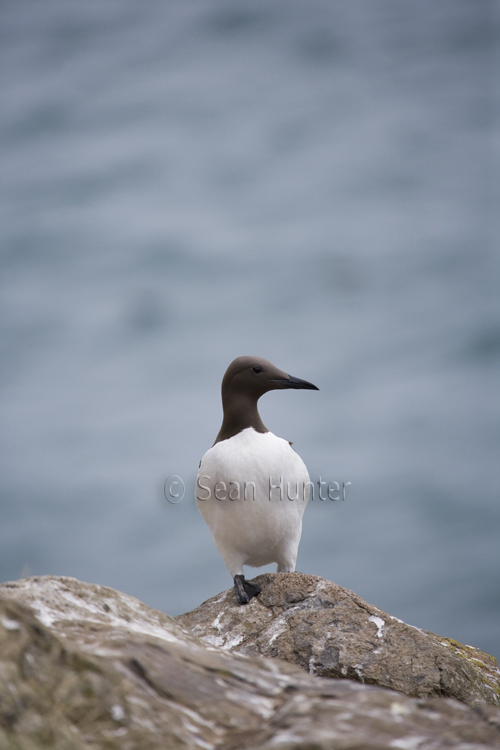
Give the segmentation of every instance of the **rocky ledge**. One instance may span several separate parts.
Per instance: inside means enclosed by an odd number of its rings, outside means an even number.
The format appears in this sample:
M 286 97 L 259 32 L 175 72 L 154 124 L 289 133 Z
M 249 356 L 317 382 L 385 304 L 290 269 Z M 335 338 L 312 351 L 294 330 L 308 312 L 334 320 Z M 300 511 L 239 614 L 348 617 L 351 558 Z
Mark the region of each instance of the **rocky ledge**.
M 238 605 L 234 591 L 230 590 L 207 601 L 193 611 L 175 618 L 181 625 L 210 644 L 235 653 L 276 658 L 295 664 L 313 675 L 331 678 L 349 678 L 367 684 L 374 684 L 402 692 L 409 696 L 421 697 L 434 695 L 452 697 L 471 705 L 487 702 L 500 707 L 500 672 L 496 659 L 472 646 L 465 646 L 450 638 L 443 637 L 407 624 L 367 603 L 353 592 L 322 578 L 298 573 L 279 573 L 260 576 L 252 580 L 261 586 L 261 594 L 244 607 Z
M 263 593 L 245 607 L 238 606 L 231 590 L 176 620 L 112 589 L 60 577 L 37 577 L 0 585 L 0 750 L 84 750 L 155 750 L 197 748 L 208 750 L 259 750 L 393 748 L 420 750 L 450 747 L 466 750 L 500 746 L 500 709 L 494 705 L 498 678 L 493 659 L 473 649 L 407 626 L 362 601 L 352 593 L 321 579 L 299 574 L 276 574 L 257 578 Z M 435 687 L 435 663 L 444 675 L 440 690 Z M 361 683 L 389 681 L 394 689 Z M 411 680 L 412 668 L 421 680 Z M 420 696 L 408 698 L 403 689 Z

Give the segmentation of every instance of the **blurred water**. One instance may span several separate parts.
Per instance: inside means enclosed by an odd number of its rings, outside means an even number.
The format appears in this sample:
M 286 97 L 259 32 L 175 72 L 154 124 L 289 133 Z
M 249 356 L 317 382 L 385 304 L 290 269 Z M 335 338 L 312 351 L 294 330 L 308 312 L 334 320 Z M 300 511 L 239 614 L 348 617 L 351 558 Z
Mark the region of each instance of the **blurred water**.
M 314 478 L 351 482 L 345 503 L 315 502 L 307 511 L 297 569 L 331 579 L 408 622 L 499 653 L 498 365 L 500 352 L 498 225 L 498 45 L 500 10 L 497 0 L 428 0 L 403 4 L 394 0 L 227 1 L 3 0 L 0 10 L 3 79 L 2 334 L 1 392 L 3 421 L 0 578 L 6 580 L 29 574 L 63 574 L 116 587 L 172 614 L 184 612 L 232 583 L 190 496 L 199 459 L 213 442 L 221 421 L 219 390 L 223 371 L 236 355 L 254 353 L 319 386 L 321 391 L 272 393 L 261 401 L 261 415 L 272 431 L 293 441 Z M 162 483 L 173 472 L 186 479 L 186 500 L 171 506 L 162 498 Z

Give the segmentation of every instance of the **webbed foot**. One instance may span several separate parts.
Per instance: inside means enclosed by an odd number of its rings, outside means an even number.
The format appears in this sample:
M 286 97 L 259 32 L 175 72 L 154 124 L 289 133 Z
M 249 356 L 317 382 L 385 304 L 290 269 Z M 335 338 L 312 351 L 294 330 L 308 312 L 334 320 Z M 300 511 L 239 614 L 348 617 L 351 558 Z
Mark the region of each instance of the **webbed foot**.
M 255 596 L 260 593 L 261 589 L 258 585 L 245 580 L 244 575 L 236 575 L 234 578 L 234 584 L 238 600 L 240 604 L 246 604 Z

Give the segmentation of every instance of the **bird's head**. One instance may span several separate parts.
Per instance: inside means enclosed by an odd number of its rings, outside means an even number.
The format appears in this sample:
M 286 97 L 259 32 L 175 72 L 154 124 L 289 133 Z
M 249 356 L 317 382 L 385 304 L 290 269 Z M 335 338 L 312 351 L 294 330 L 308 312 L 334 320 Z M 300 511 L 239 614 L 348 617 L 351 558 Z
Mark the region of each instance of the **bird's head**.
M 251 356 L 241 356 L 232 361 L 224 376 L 222 383 L 222 394 L 223 400 L 231 394 L 246 395 L 256 400 L 265 393 L 271 390 L 282 389 L 299 389 L 320 390 L 310 382 L 289 375 L 267 360 L 259 357 Z

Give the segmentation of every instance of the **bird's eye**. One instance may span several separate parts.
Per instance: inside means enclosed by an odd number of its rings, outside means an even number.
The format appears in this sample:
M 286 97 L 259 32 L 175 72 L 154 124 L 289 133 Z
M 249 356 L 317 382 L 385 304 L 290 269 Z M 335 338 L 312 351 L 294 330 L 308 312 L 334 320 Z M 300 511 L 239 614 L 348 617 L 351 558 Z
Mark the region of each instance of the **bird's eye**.
M 256 366 L 252 368 L 255 373 L 260 373 L 262 371 L 262 367 L 258 366 Z

